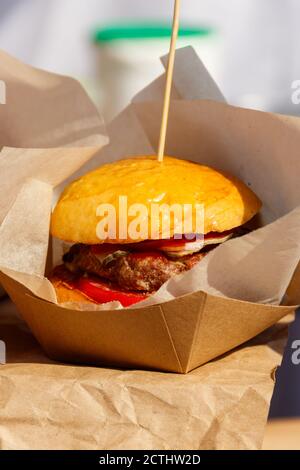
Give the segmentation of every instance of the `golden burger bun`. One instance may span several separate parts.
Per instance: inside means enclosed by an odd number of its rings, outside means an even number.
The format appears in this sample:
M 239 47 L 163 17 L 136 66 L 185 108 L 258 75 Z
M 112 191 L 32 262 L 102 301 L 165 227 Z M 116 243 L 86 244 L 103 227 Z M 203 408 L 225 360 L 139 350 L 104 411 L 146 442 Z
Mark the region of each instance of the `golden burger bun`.
M 119 196 L 128 196 L 128 206 L 138 203 L 144 205 L 148 208 L 149 220 L 149 228 L 154 221 L 150 219 L 151 212 L 150 207 L 152 203 L 169 205 L 176 204 L 204 204 L 204 234 L 211 232 L 222 232 L 233 229 L 249 221 L 261 209 L 261 203 L 257 196 L 242 182 L 233 176 L 206 166 L 170 157 L 165 157 L 162 163 L 158 162 L 156 156 L 142 156 L 130 158 L 104 165 L 98 169 L 87 174 L 69 185 L 64 191 L 52 214 L 51 231 L 53 236 L 72 243 L 94 244 L 107 243 L 130 243 L 144 240 L 131 239 L 127 232 L 127 239 L 119 239 L 117 223 L 117 238 L 101 240 L 97 237 L 96 230 L 100 218 L 96 215 L 97 207 L 101 204 L 112 204 L 116 208 L 118 224 Z M 176 233 L 176 221 L 171 220 L 170 237 Z M 159 235 L 163 234 L 160 228 Z

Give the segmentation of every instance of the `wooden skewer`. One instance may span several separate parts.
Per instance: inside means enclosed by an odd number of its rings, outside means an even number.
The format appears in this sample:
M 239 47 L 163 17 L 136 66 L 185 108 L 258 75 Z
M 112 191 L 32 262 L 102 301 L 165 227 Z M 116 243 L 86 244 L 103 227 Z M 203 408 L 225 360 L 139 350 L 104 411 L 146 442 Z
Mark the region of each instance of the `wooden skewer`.
M 163 161 L 165 149 L 169 114 L 172 85 L 174 68 L 176 49 L 176 45 L 179 29 L 180 4 L 181 0 L 175 0 L 172 34 L 169 56 L 166 79 L 166 84 L 163 108 L 162 119 L 159 142 L 158 153 L 158 161 L 161 162 Z

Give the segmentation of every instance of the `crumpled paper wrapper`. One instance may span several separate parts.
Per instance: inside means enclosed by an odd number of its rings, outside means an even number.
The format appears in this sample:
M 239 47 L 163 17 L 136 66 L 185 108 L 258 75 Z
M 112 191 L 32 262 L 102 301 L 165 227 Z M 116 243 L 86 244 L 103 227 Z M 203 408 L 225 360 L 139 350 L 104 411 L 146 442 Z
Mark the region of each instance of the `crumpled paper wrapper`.
M 244 346 L 184 376 L 164 373 L 102 369 L 90 367 L 78 367 L 54 363 L 48 359 L 24 324 L 16 315 L 14 306 L 8 302 L 0 302 L 0 337 L 5 341 L 7 348 L 7 364 L 0 366 L 0 450 L 109 450 L 153 449 L 170 450 L 211 450 L 246 449 L 255 450 L 261 448 L 274 382 L 274 370 L 280 362 L 287 335 L 288 317 Z
M 86 93 L 77 81 L 71 78 L 54 74 L 28 66 L 0 50 L 0 78 L 5 83 L 6 93 L 6 104 L 0 104 L 0 147 L 4 159 L 0 159 L 1 191 L 0 206 L 0 225 L 13 203 L 18 193 L 28 178 L 36 178 L 42 181 L 46 180 L 54 187 L 66 180 L 69 175 L 77 170 L 99 150 L 108 140 L 102 119 L 95 107 L 88 98 Z M 5 293 L 0 284 L 0 297 Z M 60 157 L 60 165 L 57 164 L 58 153 Z M 62 154 L 61 148 L 65 149 Z
M 214 295 L 263 304 L 276 305 L 300 305 L 300 267 L 298 272 L 300 253 L 300 240 L 298 235 L 300 228 L 300 188 L 297 180 L 300 167 L 298 152 L 300 141 L 300 119 L 296 117 L 271 114 L 228 106 L 221 92 L 192 48 L 188 47 L 177 51 L 166 150 L 166 154 L 210 165 L 233 174 L 250 186 L 263 201 L 263 209 L 251 228 L 260 228 L 240 238 L 229 241 L 215 249 L 193 269 L 170 280 L 151 298 L 138 304 L 133 308 L 143 308 L 150 305 L 162 303 L 200 290 Z M 101 151 L 97 157 L 78 171 L 78 176 L 104 163 L 121 159 L 126 155 L 154 155 L 158 144 L 160 127 L 161 105 L 164 93 L 165 77 L 161 76 L 134 98 L 132 103 L 109 125 L 110 144 Z M 54 264 L 60 263 L 61 253 L 58 249 L 54 258 Z M 167 65 L 167 57 L 163 57 L 162 64 Z M 110 308 L 121 308 L 115 302 Z
M 0 105 L 0 148 L 4 149 L 1 154 L 0 163 L 1 196 L 0 201 L 0 224 L 12 205 L 18 193 L 28 178 L 35 178 L 41 181 L 46 181 L 54 187 L 65 181 L 70 174 L 76 172 L 82 165 L 93 157 L 99 149 L 108 143 L 108 139 L 102 118 L 79 83 L 71 78 L 50 73 L 26 65 L 0 50 L 0 76 L 6 87 L 6 105 Z
M 0 63 L 1 81 L 5 82 L 6 92 L 6 104 L 0 106 L 0 120 L 1 124 L 0 147 L 35 148 L 88 147 L 101 147 L 108 142 L 102 119 L 86 93 L 79 83 L 74 78 L 55 74 L 31 67 L 21 62 L 0 50 Z M 33 176 L 28 167 L 27 174 Z
M 300 229 L 300 187 L 297 182 L 297 176 L 300 165 L 298 154 L 300 138 L 300 119 L 237 108 L 225 104 L 223 96 L 192 49 L 186 48 L 178 51 L 174 77 L 174 99 L 171 106 L 169 128 L 166 153 L 216 167 L 229 172 L 243 180 L 256 192 L 263 202 L 263 210 L 256 222 L 260 229 L 220 245 L 190 271 L 168 281 L 154 296 L 130 308 L 138 309 L 172 300 L 196 292 L 204 292 L 213 295 L 261 304 L 280 305 L 292 280 L 300 259 L 300 240 L 298 236 Z M 62 161 L 65 173 L 72 173 L 66 153 L 56 153 L 55 168 L 48 164 L 41 179 L 40 174 L 33 175 L 35 180 L 26 181 L 0 230 L 0 242 L 5 248 L 0 253 L 1 270 L 39 295 L 45 300 L 55 302 L 54 291 L 49 281 L 43 277 L 48 248 L 47 234 L 51 207 L 51 188 L 58 185 L 58 180 L 64 181 L 62 175 L 57 176 L 56 166 Z M 154 154 L 158 139 L 163 81 L 161 77 L 135 97 L 131 105 L 109 125 L 111 144 L 101 150 L 93 161 L 82 167 L 77 176 L 95 166 L 118 159 L 130 154 Z M 21 242 L 16 228 L 26 210 L 30 205 L 31 217 L 27 222 L 26 239 Z M 11 150 L 3 149 L 0 158 L 4 172 L 11 167 Z M 29 162 L 34 166 L 36 161 L 49 162 L 48 154 L 36 154 L 28 151 Z M 116 303 L 97 306 L 98 310 L 120 309 L 120 304 Z M 29 200 L 40 199 L 39 207 L 31 207 Z M 82 308 L 82 305 L 67 304 L 66 308 Z M 24 284 L 24 273 L 32 275 Z M 26 259 L 19 254 L 24 251 L 26 246 Z M 60 260 L 56 253 L 54 264 Z M 216 102 L 207 99 L 215 97 Z

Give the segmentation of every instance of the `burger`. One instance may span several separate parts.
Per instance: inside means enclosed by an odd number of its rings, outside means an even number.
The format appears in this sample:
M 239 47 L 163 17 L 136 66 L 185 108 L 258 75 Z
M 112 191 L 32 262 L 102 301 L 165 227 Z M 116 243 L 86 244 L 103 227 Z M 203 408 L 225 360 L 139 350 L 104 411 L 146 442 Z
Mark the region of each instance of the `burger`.
M 59 303 L 72 302 L 88 302 L 96 304 L 118 301 L 124 308 L 135 304 L 150 296 L 172 277 L 190 270 L 217 246 L 238 235 L 245 226 L 260 210 L 261 202 L 250 188 L 235 177 L 224 172 L 193 162 L 166 156 L 161 163 L 156 157 L 144 156 L 130 158 L 104 165 L 73 182 L 65 189 L 53 211 L 51 223 L 51 232 L 53 236 L 69 244 L 69 250 L 64 254 L 61 265 L 55 268 L 50 278 L 55 288 Z M 188 224 L 184 224 L 178 217 L 178 212 L 164 209 L 173 208 L 189 208 Z M 203 216 L 199 225 L 198 209 L 202 208 Z

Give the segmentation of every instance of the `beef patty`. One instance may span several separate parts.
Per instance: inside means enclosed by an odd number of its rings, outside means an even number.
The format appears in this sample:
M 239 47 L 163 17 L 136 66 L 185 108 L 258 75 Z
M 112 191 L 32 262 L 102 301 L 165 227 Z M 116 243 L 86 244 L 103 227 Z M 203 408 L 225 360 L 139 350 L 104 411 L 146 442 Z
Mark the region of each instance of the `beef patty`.
M 63 261 L 68 270 L 74 273 L 84 273 L 93 274 L 110 281 L 127 290 L 153 292 L 159 289 L 167 280 L 173 276 L 181 273 L 190 269 L 206 255 L 206 252 L 201 252 L 183 257 L 175 260 L 169 258 L 159 251 L 147 252 L 129 252 L 117 251 L 108 255 L 99 254 L 94 250 L 92 246 L 80 244 L 73 245 L 69 252 L 64 255 Z

